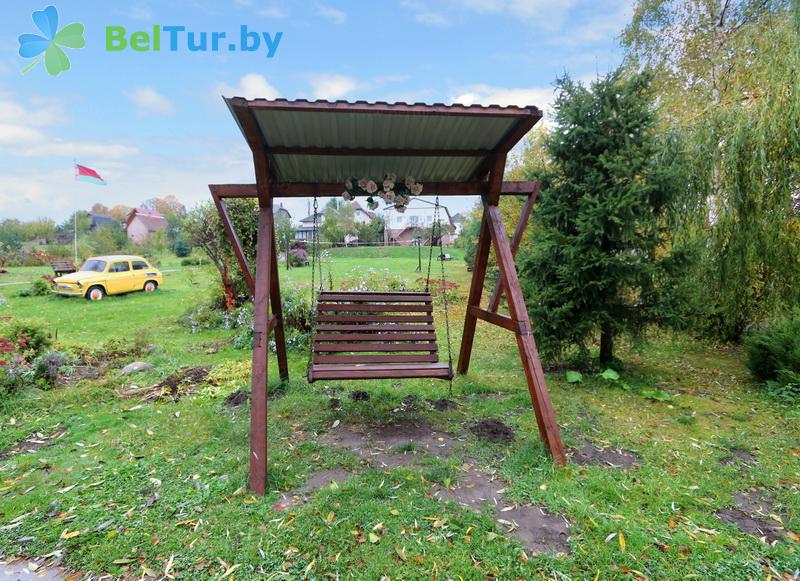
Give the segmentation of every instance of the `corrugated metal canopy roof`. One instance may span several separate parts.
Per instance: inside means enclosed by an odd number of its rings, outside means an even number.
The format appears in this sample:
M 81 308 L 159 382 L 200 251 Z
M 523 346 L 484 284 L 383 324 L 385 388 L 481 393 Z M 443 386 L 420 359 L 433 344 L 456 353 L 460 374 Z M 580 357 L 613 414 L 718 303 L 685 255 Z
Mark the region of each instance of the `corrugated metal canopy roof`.
M 466 181 L 474 178 L 487 159 L 510 150 L 542 116 L 537 108 L 389 103 L 268 100 L 250 100 L 237 97 L 225 100 L 253 151 L 264 151 L 269 157 L 271 167 L 277 180 L 284 183 L 323 182 L 342 182 L 347 179 L 364 177 L 379 178 L 390 171 L 402 176 L 412 176 L 421 181 Z

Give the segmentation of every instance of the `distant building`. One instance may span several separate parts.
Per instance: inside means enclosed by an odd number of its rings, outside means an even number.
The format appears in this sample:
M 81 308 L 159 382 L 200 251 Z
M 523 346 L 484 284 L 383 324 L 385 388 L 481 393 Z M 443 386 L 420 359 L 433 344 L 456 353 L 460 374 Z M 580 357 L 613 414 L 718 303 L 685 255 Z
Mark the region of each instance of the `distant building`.
M 384 209 L 385 226 L 384 233 L 384 243 L 388 245 L 413 245 L 417 239 L 423 244 L 430 244 L 431 232 L 435 207 L 416 200 L 402 212 L 398 212 L 392 205 Z M 440 205 L 440 218 L 443 226 L 449 225 L 454 232 L 456 227 L 446 207 Z M 456 238 L 455 234 L 446 233 L 442 236 L 444 245 L 449 245 Z
M 313 239 L 314 225 L 314 216 L 313 214 L 299 220 L 300 225 L 295 230 L 295 240 L 302 242 L 309 242 Z M 317 212 L 316 216 L 318 226 L 322 224 L 324 216 L 321 212 Z
M 116 221 L 110 216 L 89 213 L 90 225 L 90 230 L 95 230 L 102 227 L 110 227 L 115 225 Z
M 299 220 L 299 225 L 295 230 L 295 237 L 296 241 L 309 242 L 312 240 L 314 228 L 314 215 L 312 214 Z M 354 221 L 358 224 L 364 224 L 369 223 L 376 214 L 366 209 L 357 201 L 353 201 L 351 205 L 354 207 Z M 317 212 L 317 223 L 319 227 L 324 222 L 324 216 L 323 212 Z M 358 239 L 354 236 L 348 235 L 345 240 L 345 244 L 350 244 Z
M 125 223 L 125 228 L 128 238 L 133 242 L 137 244 L 145 243 L 154 233 L 166 229 L 168 225 L 167 221 L 158 211 L 141 208 L 135 208 L 129 213 Z
M 362 224 L 369 223 L 375 215 L 375 213 L 364 208 L 363 208 L 359 202 L 354 200 L 352 203 L 354 210 L 354 219 L 357 224 Z
M 273 216 L 276 221 L 283 218 L 291 220 L 291 215 L 287 209 L 283 207 L 283 203 L 279 203 L 277 207 L 273 205 Z

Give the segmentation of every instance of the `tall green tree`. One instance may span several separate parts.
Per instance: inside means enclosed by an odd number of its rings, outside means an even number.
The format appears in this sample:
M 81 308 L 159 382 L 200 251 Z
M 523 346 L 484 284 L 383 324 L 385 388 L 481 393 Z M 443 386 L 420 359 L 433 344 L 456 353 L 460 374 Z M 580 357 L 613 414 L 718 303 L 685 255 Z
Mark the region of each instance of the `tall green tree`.
M 706 328 L 720 338 L 737 341 L 748 326 L 800 302 L 800 224 L 797 219 L 800 184 L 800 19 L 796 1 L 793 16 L 789 0 L 637 0 L 632 21 L 622 36 L 629 66 L 635 69 L 646 67 L 656 71 L 656 88 L 665 125 L 683 133 L 691 168 L 679 234 L 702 243 L 705 251 L 700 270 L 711 311 Z
M 595 81 L 589 88 L 566 77 L 557 80 L 555 126 L 546 142 L 551 164 L 548 188 L 541 193 L 535 219 L 536 236 L 520 262 L 521 276 L 534 326 L 546 352 L 557 356 L 566 346 L 577 346 L 585 356 L 592 341 L 600 334 L 600 363 L 607 364 L 613 360 L 615 340 L 621 333 L 640 334 L 649 322 L 680 323 L 682 306 L 677 294 L 676 272 L 685 261 L 685 255 L 670 250 L 667 218 L 671 205 L 682 189 L 681 166 L 674 144 L 664 142 L 656 130 L 656 118 L 652 108 L 651 75 L 645 74 L 624 75 L 617 71 Z
M 278 250 L 284 254 L 287 271 L 290 267 L 289 251 L 295 238 L 295 230 L 291 223 L 291 219 L 281 212 L 276 217 L 274 226 L 275 230 L 276 241 L 278 245 Z
M 348 236 L 355 236 L 357 233 L 355 218 L 355 211 L 352 204 L 343 202 L 337 198 L 333 198 L 327 204 L 323 212 L 323 220 L 319 228 L 321 239 L 331 244 L 339 244 L 344 242 Z

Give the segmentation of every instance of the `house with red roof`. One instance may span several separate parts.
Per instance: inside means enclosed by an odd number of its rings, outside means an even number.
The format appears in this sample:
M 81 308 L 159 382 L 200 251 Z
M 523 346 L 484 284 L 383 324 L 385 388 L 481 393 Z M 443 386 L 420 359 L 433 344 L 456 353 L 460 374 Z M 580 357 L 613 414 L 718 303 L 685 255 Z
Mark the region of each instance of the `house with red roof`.
M 128 239 L 137 244 L 141 244 L 145 242 L 155 233 L 162 230 L 166 230 L 168 226 L 167 220 L 157 211 L 144 208 L 135 208 L 129 213 L 125 223 L 125 228 Z

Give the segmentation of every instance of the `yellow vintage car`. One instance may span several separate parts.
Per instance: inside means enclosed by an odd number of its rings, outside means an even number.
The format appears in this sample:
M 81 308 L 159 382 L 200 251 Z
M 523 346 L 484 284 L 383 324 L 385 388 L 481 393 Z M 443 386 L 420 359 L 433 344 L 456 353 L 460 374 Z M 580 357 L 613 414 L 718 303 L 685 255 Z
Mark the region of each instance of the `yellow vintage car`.
M 50 285 L 53 293 L 68 296 L 81 296 L 94 301 L 102 300 L 105 296 L 138 291 L 153 292 L 163 283 L 163 274 L 142 257 L 127 255 L 115 255 L 88 258 L 77 272 L 72 273 L 55 278 Z

